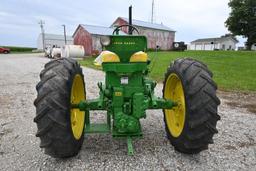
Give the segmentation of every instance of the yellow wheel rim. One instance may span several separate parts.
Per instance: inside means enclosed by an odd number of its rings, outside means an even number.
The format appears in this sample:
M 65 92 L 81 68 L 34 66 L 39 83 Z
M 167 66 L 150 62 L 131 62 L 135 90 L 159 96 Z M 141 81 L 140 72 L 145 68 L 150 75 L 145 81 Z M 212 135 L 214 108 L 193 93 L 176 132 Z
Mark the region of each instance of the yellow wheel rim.
M 172 109 L 165 109 L 165 115 L 167 126 L 172 136 L 177 138 L 178 137 L 179 137 L 183 130 L 185 121 L 185 108 L 186 110 L 185 104 L 185 100 L 183 88 L 182 83 L 180 79 L 177 74 L 173 73 L 169 75 L 165 84 L 164 94 L 164 98 L 167 99 L 169 99 L 173 101 L 178 103 L 178 106 L 177 106 Z
M 85 112 L 75 108 L 73 109 L 71 109 L 71 125 L 73 134 L 75 138 L 75 139 L 79 140 L 82 135 L 84 127 L 85 116 Z M 73 80 L 73 82 L 71 90 L 71 104 L 78 104 L 81 100 L 85 100 L 84 86 L 82 77 L 78 74 L 76 74 Z

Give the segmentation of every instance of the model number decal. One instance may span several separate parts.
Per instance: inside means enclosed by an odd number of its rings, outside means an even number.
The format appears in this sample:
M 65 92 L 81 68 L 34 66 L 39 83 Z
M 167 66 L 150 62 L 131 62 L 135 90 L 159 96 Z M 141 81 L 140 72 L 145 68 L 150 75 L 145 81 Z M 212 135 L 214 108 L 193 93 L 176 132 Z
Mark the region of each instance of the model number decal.
M 129 80 L 128 77 L 121 77 L 120 81 L 122 85 L 123 84 L 128 84 Z
M 133 42 L 113 42 L 113 44 L 120 45 L 124 44 L 125 45 L 135 45 L 137 43 Z
M 122 92 L 115 92 L 115 96 L 122 96 Z

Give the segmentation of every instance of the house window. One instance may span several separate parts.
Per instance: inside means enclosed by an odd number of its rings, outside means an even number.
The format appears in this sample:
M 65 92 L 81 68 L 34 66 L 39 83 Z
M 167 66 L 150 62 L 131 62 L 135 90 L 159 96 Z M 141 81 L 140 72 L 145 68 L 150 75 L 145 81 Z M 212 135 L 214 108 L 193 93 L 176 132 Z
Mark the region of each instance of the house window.
M 225 44 L 222 44 L 222 50 L 225 50 Z

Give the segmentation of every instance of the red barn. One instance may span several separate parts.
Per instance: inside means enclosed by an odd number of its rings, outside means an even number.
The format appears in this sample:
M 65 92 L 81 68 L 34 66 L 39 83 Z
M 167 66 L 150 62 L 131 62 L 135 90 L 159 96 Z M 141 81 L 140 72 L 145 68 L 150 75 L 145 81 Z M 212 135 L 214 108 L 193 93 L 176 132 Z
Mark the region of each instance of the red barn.
M 87 55 L 89 56 L 93 54 L 96 54 L 102 51 L 102 47 L 100 41 L 100 37 L 104 35 L 112 35 L 114 29 L 109 27 L 97 26 L 90 25 L 80 24 L 77 28 L 73 35 L 74 43 L 76 45 L 80 45 L 84 46 L 85 51 L 85 55 Z M 126 34 L 121 32 L 120 34 Z
M 157 45 L 158 46 L 163 50 L 171 50 L 175 37 L 175 31 L 168 27 L 162 24 L 159 24 L 153 23 L 137 20 L 132 20 L 132 24 L 139 30 L 140 34 L 141 34 L 146 36 L 148 41 L 148 48 L 153 49 L 155 49 Z M 115 22 L 110 26 L 113 27 L 114 27 L 129 23 L 129 19 L 121 17 L 118 17 Z M 127 27 L 122 29 L 125 33 L 128 33 L 128 29 Z
M 128 19 L 126 18 L 118 17 L 114 23 L 109 27 L 97 26 L 81 24 L 79 25 L 73 35 L 74 43 L 76 45 L 83 45 L 85 50 L 85 55 L 89 56 L 93 54 L 96 54 L 102 51 L 102 47 L 100 41 L 100 37 L 104 35 L 112 35 L 113 32 L 115 27 L 125 24 L 128 24 Z M 175 37 L 175 31 L 166 26 L 162 24 L 158 24 L 141 21 L 137 20 L 133 20 L 132 23 L 139 30 L 140 34 L 144 35 L 147 37 L 148 43 L 148 48 L 151 49 L 155 49 L 157 45 L 158 46 L 159 46 L 161 50 L 171 50 Z M 119 34 L 123 34 L 128 33 L 128 27 L 122 29 L 123 32 L 119 32 Z

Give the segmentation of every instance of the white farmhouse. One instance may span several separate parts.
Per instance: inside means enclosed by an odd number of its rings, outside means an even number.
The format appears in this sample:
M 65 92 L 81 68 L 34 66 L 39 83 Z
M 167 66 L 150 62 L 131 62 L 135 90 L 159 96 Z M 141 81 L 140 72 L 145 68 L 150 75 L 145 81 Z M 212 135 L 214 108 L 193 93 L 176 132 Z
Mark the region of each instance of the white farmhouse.
M 54 45 L 58 47 L 64 46 L 65 44 L 65 42 L 64 35 L 51 34 L 45 33 L 44 36 L 45 42 L 44 40 L 45 46 L 46 47 L 52 47 Z M 37 49 L 39 50 L 43 50 L 43 45 L 42 34 L 39 34 L 37 41 Z M 73 45 L 73 38 L 70 36 L 66 36 L 67 45 Z
M 225 35 L 217 38 L 212 38 L 198 39 L 194 41 L 191 42 L 190 46 L 190 50 L 234 50 L 236 49 L 236 45 L 238 42 L 238 40 L 234 37 L 229 35 Z

